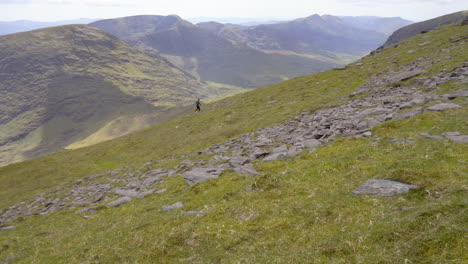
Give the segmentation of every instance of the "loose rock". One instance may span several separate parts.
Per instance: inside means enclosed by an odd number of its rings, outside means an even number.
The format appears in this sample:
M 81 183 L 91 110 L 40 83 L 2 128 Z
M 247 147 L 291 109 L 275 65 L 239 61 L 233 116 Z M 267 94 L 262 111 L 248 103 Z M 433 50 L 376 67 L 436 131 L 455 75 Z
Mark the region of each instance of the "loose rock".
M 130 197 L 122 197 L 118 199 L 109 203 L 107 203 L 107 206 L 114 207 L 116 207 L 128 202 L 129 202 L 133 199 Z
M 418 187 L 414 185 L 404 184 L 399 182 L 388 180 L 370 179 L 364 183 L 364 184 L 352 191 L 353 194 L 358 195 L 364 195 L 383 196 L 381 197 L 399 195 L 407 193 L 412 189 L 416 189 Z
M 170 211 L 182 208 L 184 207 L 184 205 L 181 201 L 177 202 L 171 205 L 166 205 L 162 206 L 162 209 L 165 211 Z

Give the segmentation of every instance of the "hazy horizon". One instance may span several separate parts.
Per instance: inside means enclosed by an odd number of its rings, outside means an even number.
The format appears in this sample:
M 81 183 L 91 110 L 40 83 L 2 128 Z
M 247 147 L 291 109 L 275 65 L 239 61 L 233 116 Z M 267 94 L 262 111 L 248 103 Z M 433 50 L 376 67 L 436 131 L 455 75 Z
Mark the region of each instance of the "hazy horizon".
M 234 19 L 252 21 L 285 20 L 309 16 L 313 14 L 341 16 L 364 16 L 397 17 L 413 21 L 420 21 L 447 14 L 468 9 L 468 1 L 462 0 L 332 0 L 325 1 L 317 0 L 300 0 L 278 1 L 259 0 L 254 2 L 249 0 L 239 0 L 234 2 L 209 0 L 190 1 L 186 0 L 174 0 L 167 2 L 135 0 L 0 0 L 0 8 L 4 11 L 0 15 L 0 21 L 11 21 L 26 20 L 42 22 L 50 22 L 68 20 L 75 20 L 83 18 L 96 19 L 103 19 L 139 15 L 168 15 L 175 14 L 187 20 L 215 19 L 224 20 Z

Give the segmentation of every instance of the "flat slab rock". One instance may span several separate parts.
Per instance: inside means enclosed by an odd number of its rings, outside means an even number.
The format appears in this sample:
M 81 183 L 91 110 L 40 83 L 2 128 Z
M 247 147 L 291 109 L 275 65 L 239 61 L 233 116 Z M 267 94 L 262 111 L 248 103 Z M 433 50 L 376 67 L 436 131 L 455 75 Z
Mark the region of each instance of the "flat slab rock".
M 178 209 L 185 207 L 184 206 L 183 202 L 179 202 L 181 201 L 177 202 L 171 205 L 166 205 L 162 206 L 162 209 L 165 211 L 170 211 Z
M 356 195 L 369 195 L 386 197 L 404 194 L 409 192 L 411 189 L 415 189 L 419 188 L 415 185 L 411 185 L 389 180 L 371 179 L 359 187 L 353 190 L 352 193 Z
M 191 170 L 184 173 L 184 178 L 189 185 L 191 186 L 198 183 L 207 181 L 209 180 L 218 178 L 221 173 L 222 173 L 223 169 L 217 168 L 195 168 Z
M 130 197 L 122 197 L 114 201 L 107 203 L 107 206 L 114 207 L 116 207 L 128 202 L 132 200 L 132 198 Z
M 460 108 L 461 106 L 456 104 L 450 103 L 443 103 L 439 104 L 432 106 L 426 109 L 429 111 L 443 111 L 449 109 L 456 108 Z

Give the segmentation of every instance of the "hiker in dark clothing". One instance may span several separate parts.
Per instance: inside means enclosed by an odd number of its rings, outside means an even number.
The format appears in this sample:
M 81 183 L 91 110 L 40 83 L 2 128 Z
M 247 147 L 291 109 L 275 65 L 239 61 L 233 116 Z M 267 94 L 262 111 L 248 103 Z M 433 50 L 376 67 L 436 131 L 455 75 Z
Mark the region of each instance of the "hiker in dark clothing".
M 198 101 L 197 99 L 195 106 L 196 104 L 196 108 L 195 112 L 200 112 L 201 110 L 200 105 L 201 107 L 201 103 L 199 98 Z

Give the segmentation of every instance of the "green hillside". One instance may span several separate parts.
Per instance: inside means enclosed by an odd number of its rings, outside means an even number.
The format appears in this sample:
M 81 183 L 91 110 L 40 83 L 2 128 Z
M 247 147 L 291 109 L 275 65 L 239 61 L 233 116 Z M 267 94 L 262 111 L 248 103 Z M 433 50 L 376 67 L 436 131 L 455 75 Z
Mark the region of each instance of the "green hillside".
M 416 35 L 422 32 L 430 31 L 431 30 L 444 25 L 455 23 L 468 18 L 468 11 L 465 10 L 451 14 L 446 15 L 432 19 L 409 25 L 402 28 L 394 32 L 388 39 L 385 43 L 384 46 L 392 45 Z
M 323 60 L 319 58 L 312 58 L 298 55 L 268 54 L 218 36 L 212 33 L 175 16 L 137 16 L 97 21 L 90 24 L 116 36 L 134 46 L 147 51 L 157 53 L 165 57 L 180 68 L 205 81 L 209 81 L 247 88 L 254 88 L 278 82 L 294 77 L 301 76 L 329 69 L 337 65 L 335 61 Z
M 463 263 L 467 261 L 466 198 L 468 149 L 465 141 L 468 134 L 466 87 L 468 73 L 467 40 L 451 41 L 452 37 L 468 34 L 468 26 L 449 25 L 409 39 L 396 47 L 386 47 L 344 68 L 293 79 L 204 105 L 200 114 L 188 113 L 181 118 L 93 146 L 61 153 L 0 168 L 0 229 L 0 260 L 11 259 L 11 263 L 382 263 Z M 370 179 L 386 179 L 417 185 L 418 189 L 394 197 L 356 196 L 351 191 Z M 184 179 L 188 170 L 209 167 L 225 168 L 220 177 L 191 186 Z M 284 148 L 283 143 L 290 152 L 295 147 L 305 147 L 301 153 L 271 162 L 261 162 L 262 153 Z M 249 158 L 258 175 L 249 176 L 238 173 L 227 164 L 238 162 L 241 155 Z M 115 192 L 140 193 L 149 189 L 155 189 L 143 199 L 136 198 L 116 208 L 107 204 L 123 197 Z M 166 205 L 182 205 L 175 202 L 183 202 L 183 207 L 173 210 Z
M 239 91 L 239 88 L 216 87 L 200 82 L 193 77 L 175 67 L 162 57 L 144 53 L 93 27 L 84 25 L 71 25 L 0 36 L 0 165 L 53 153 L 75 142 L 85 140 L 89 136 L 94 135 L 93 143 L 116 137 L 177 116 L 185 109 L 173 109 L 174 107 L 193 103 L 196 98 L 213 97 Z M 112 127 L 112 133 L 100 130 L 105 127 Z M 126 122 L 135 124 L 132 128 L 127 128 Z M 81 142 L 80 145 L 86 145 L 90 142 Z

